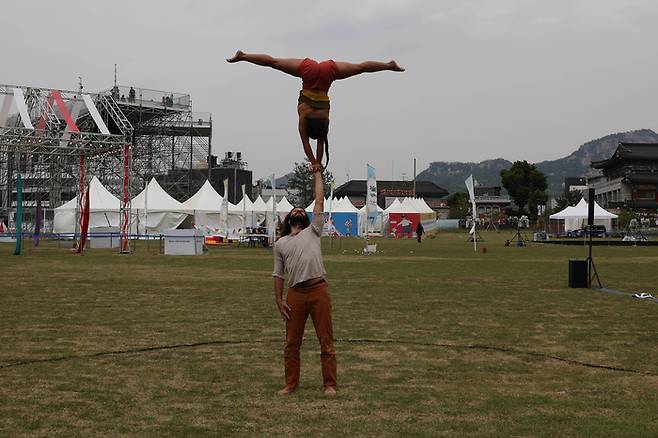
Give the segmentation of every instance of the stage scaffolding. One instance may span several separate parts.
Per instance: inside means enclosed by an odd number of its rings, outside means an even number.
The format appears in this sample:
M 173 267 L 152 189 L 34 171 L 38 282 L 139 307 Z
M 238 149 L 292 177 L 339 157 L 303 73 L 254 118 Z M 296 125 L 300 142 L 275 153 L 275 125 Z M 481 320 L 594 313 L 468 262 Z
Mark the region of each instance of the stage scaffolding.
M 39 199 L 45 214 L 45 231 L 52 227 L 53 209 L 78 195 L 80 184 L 87 184 L 92 176 L 97 176 L 115 194 L 122 195 L 124 182 L 123 161 L 123 151 L 128 146 L 126 134 L 101 133 L 98 127 L 94 124 L 89 111 L 80 92 L 10 85 L 0 85 L 0 98 L 3 110 L 0 118 L 0 219 L 11 227 L 16 209 L 16 188 L 17 176 L 20 171 L 23 183 L 24 232 L 33 231 L 36 206 Z M 100 95 L 88 94 L 96 106 L 101 108 Z M 25 113 L 21 115 L 17 102 L 22 97 Z M 16 108 L 17 112 L 10 112 L 10 108 Z
M 107 97 L 111 97 L 134 128 L 132 135 L 132 170 L 131 187 L 135 193 L 143 189 L 151 178 L 155 178 L 170 195 L 182 202 L 196 192 L 201 186 L 193 176 L 193 170 L 207 170 L 210 177 L 209 161 L 211 150 L 212 128 L 212 118 L 210 113 L 193 112 L 191 97 L 186 94 L 123 86 L 116 86 L 102 93 Z
M 130 234 L 131 213 L 129 200 L 143 189 L 151 178 L 157 178 L 171 195 L 183 201 L 197 190 L 199 183 L 192 178 L 192 170 L 207 169 L 211 150 L 212 117 L 209 113 L 193 113 L 190 96 L 186 94 L 119 86 L 96 94 L 88 93 L 107 128 L 101 129 L 91 113 L 83 103 L 82 92 L 9 85 L 0 85 L 0 219 L 10 226 L 16 209 L 16 179 L 19 171 L 23 180 L 24 231 L 30 232 L 33 226 L 33 217 L 38 197 L 46 213 L 46 224 L 52 224 L 53 210 L 76 196 L 80 192 L 81 180 L 85 185 L 95 175 L 111 193 L 121 200 L 121 229 Z M 16 100 L 17 88 L 22 95 L 29 120 L 28 127 L 16 104 L 11 105 L 13 110 L 3 116 L 7 102 Z M 73 122 L 77 131 L 70 129 Z

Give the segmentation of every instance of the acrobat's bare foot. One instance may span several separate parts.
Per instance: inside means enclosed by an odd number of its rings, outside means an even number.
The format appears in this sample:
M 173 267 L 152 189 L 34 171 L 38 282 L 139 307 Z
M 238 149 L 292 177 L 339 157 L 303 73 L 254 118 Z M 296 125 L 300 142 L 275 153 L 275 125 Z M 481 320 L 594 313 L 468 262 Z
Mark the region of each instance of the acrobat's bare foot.
M 406 71 L 405 70 L 405 69 L 399 66 L 395 60 L 392 60 L 388 62 L 391 71 L 402 72 Z
M 232 58 L 227 59 L 226 61 L 230 63 L 234 63 L 243 60 L 244 54 L 244 52 L 240 50 L 237 50 L 235 54 Z

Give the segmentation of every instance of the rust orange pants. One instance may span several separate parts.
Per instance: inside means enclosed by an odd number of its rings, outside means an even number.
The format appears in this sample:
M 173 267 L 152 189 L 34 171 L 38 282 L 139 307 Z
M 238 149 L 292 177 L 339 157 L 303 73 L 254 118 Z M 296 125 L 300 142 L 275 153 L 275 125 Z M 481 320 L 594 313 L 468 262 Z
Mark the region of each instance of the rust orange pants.
M 310 314 L 320 345 L 320 355 L 324 387 L 336 387 L 336 360 L 333 339 L 333 332 L 331 314 L 331 300 L 326 282 L 322 282 L 306 288 L 296 287 L 289 288 L 286 301 L 291 310 L 291 319 L 286 321 L 286 341 L 284 353 L 285 375 L 286 386 L 290 388 L 297 388 L 299 384 L 300 368 L 300 348 L 302 343 L 306 321 Z

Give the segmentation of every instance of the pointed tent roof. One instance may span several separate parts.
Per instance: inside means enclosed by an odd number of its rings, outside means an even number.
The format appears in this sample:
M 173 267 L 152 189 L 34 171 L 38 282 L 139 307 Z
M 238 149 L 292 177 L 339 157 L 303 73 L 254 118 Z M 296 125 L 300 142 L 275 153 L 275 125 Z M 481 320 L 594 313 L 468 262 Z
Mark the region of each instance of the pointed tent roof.
M 435 213 L 428 205 L 423 198 L 412 198 L 412 201 L 417 208 L 417 210 L 421 213 Z
M 416 213 L 420 213 L 420 212 L 412 199 L 413 198 L 405 197 L 402 202 L 401 205 L 404 210 L 404 212 Z
M 312 212 L 315 206 L 315 200 L 314 200 L 306 207 L 305 211 L 308 212 Z M 327 212 L 328 210 L 329 202 L 328 198 L 325 198 L 324 201 L 324 211 Z
M 90 211 L 120 211 L 120 200 L 109 192 L 95 175 L 89 183 L 90 207 Z M 59 211 L 66 210 L 76 210 L 78 203 L 78 196 L 55 209 Z
M 294 208 L 294 206 L 289 202 L 285 196 L 278 202 L 277 207 L 277 211 L 284 212 L 288 212 Z
M 181 204 L 184 209 L 191 210 L 198 212 L 213 212 L 217 213 L 221 211 L 222 197 L 217 192 L 208 180 L 206 180 L 202 187 L 191 197 Z
M 568 207 L 557 213 L 550 215 L 549 219 L 583 218 L 588 218 L 588 203 L 582 198 L 576 206 Z M 618 217 L 617 215 L 609 212 L 602 208 L 595 201 L 594 206 L 594 219 L 613 219 Z
M 260 195 L 259 195 L 255 201 L 253 203 L 253 211 L 256 212 L 264 212 L 271 211 L 271 207 L 268 211 L 267 205 L 264 201 Z
M 146 188 L 131 200 L 131 209 L 146 209 L 152 212 L 173 212 L 192 213 L 192 211 L 183 207 L 181 203 L 169 195 L 159 184 L 153 177 Z
M 407 212 L 402 209 L 402 204 L 397 197 L 395 199 L 388 208 L 385 209 L 384 212 L 389 213 L 402 213 Z
M 332 208 L 334 212 L 341 212 L 345 213 L 347 212 L 354 213 L 358 212 L 358 209 L 350 202 L 348 198 L 344 197 L 339 199 L 336 203 L 336 205 L 333 205 Z
M 250 212 L 254 211 L 254 204 L 246 194 L 245 195 L 241 200 L 241 201 L 236 204 L 233 204 L 229 202 L 228 207 L 229 211 L 236 212 L 242 212 L 243 210 L 243 204 L 247 203 L 246 204 L 244 210 L 246 212 Z
M 365 205 L 359 209 L 359 212 L 365 214 L 366 214 L 366 211 L 367 205 Z M 378 204 L 377 207 L 377 212 L 383 212 L 384 210 Z

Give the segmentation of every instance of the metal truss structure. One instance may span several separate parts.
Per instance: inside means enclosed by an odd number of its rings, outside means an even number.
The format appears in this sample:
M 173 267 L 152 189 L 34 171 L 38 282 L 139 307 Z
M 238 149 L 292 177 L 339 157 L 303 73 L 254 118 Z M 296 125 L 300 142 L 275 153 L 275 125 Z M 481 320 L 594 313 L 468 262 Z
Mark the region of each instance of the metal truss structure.
M 134 129 L 131 140 L 132 145 L 131 190 L 135 192 L 144 188 L 151 178 L 156 178 L 167 192 L 179 201 L 183 201 L 193 194 L 200 186 L 191 173 L 196 169 L 210 169 L 209 160 L 211 149 L 212 127 L 212 118 L 210 113 L 193 112 L 190 96 L 185 94 L 122 86 L 116 86 L 102 93 L 106 98 L 111 98 Z
M 97 94 L 84 93 L 90 97 L 106 127 L 101 129 L 91 110 L 83 103 L 83 92 L 8 85 L 0 85 L 0 189 L 0 220 L 8 221 L 16 207 L 16 179 L 19 171 L 23 180 L 23 206 L 28 215 L 24 221 L 30 230 L 30 211 L 34 209 L 38 197 L 46 211 L 50 211 L 76 196 L 85 182 L 95 175 L 108 190 L 122 200 L 122 223 L 130 225 L 130 198 L 143 189 L 151 178 L 157 178 L 171 195 L 182 201 L 197 190 L 198 181 L 192 179 L 192 170 L 208 169 L 211 146 L 212 119 L 209 113 L 193 113 L 190 95 L 129 87 L 117 86 Z M 17 89 L 25 103 L 23 115 L 19 111 L 6 115 L 6 101 L 16 99 Z
M 25 122 L 20 114 L 5 115 L 0 131 L 0 219 L 7 220 L 16 208 L 16 182 L 19 171 L 23 181 L 23 206 L 26 210 L 26 227 L 30 227 L 31 211 L 39 197 L 47 212 L 77 196 L 81 179 L 84 183 L 92 175 L 98 176 L 110 190 L 119 194 L 123 185 L 122 163 L 123 157 L 122 152 L 126 146 L 126 135 L 99 132 L 83 102 L 82 94 L 78 92 L 18 86 L 0 85 L 0 100 L 9 108 L 6 100 L 15 98 L 16 90 L 20 90 L 24 97 L 25 109 L 29 122 Z M 81 173 L 80 161 L 83 156 L 86 172 Z M 92 101 L 99 101 L 99 95 L 91 95 Z M 55 101 L 54 94 L 62 104 L 64 111 Z M 75 125 L 74 131 L 69 124 L 71 119 Z

